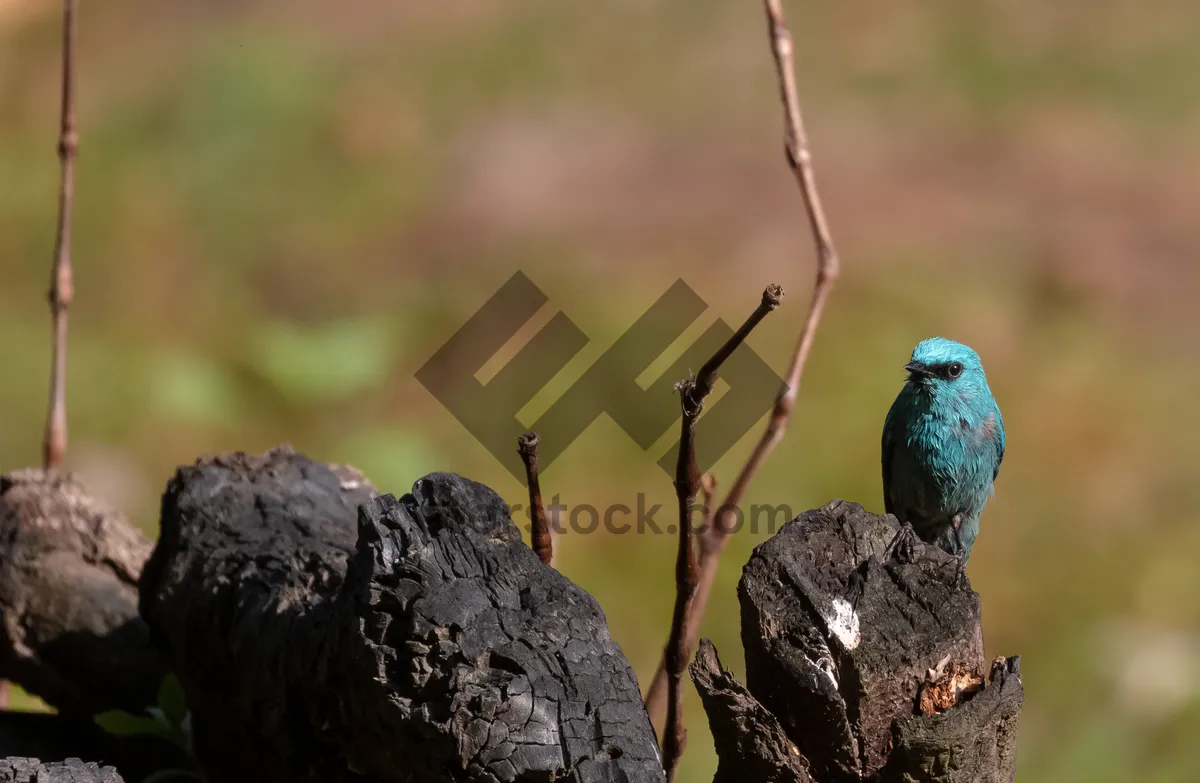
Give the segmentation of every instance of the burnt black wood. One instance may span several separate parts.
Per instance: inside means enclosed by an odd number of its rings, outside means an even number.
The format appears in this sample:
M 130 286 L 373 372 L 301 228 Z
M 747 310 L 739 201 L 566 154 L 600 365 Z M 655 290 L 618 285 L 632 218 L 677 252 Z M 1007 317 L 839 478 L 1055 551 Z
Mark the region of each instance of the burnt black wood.
M 985 660 L 978 599 L 955 557 L 920 541 L 893 517 L 871 514 L 855 503 L 837 501 L 801 515 L 756 549 L 744 570 L 739 587 L 747 680 L 744 688 L 719 666 L 712 648 L 704 648 L 692 671 L 718 742 L 719 780 L 805 780 L 807 774 L 818 783 L 928 781 L 940 783 L 1011 783 L 1014 777 L 1017 729 L 1023 699 L 1018 658 Z M 983 679 L 985 685 L 939 714 L 922 714 L 917 705 L 922 688 L 956 666 Z
M 540 560 L 523 542 L 501 498 L 489 488 L 447 472 L 425 476 L 404 497 L 376 496 L 370 485 L 286 449 L 259 457 L 231 454 L 179 469 L 164 495 L 161 538 L 145 570 L 141 586 L 141 612 L 184 685 L 193 714 L 197 755 L 215 781 L 302 781 L 662 781 L 664 774 L 632 669 L 608 633 L 604 614 L 591 596 Z

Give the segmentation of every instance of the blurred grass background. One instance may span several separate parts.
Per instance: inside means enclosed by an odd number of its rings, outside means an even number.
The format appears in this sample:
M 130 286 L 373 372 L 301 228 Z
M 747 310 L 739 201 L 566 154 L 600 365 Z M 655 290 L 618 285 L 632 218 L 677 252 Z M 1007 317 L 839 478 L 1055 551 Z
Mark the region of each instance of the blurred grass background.
M 71 312 L 68 466 L 153 535 L 160 491 L 176 465 L 219 450 L 259 451 L 285 440 L 313 456 L 357 464 L 384 490 L 402 492 L 425 471 L 452 469 L 492 485 L 515 504 L 525 492 L 411 375 L 515 270 L 521 269 L 592 338 L 585 356 L 598 355 L 679 276 L 711 304 L 710 315 L 737 325 L 772 281 L 791 295 L 749 342 L 781 374 L 812 285 L 812 244 L 780 148 L 780 113 L 759 4 L 700 0 L 584 5 L 535 0 L 380 3 L 255 0 L 184 5 L 110 0 L 81 8 L 79 68 L 81 146 L 75 227 L 76 299 Z M 817 342 L 791 430 L 747 499 L 807 508 L 841 496 L 881 511 L 878 433 L 913 343 L 935 333 L 969 342 L 982 354 L 1008 426 L 1008 454 L 969 574 L 982 597 L 989 653 L 1022 653 L 1026 696 L 1019 759 L 1019 781 L 1195 781 L 1200 773 L 1200 408 L 1200 227 L 1200 5 L 1185 0 L 1061 2 L 790 2 L 802 99 L 844 271 Z M 55 202 L 59 10 L 57 4 L 0 0 L 0 470 L 38 462 L 48 363 L 47 289 Z M 560 538 L 560 569 L 596 596 L 644 685 L 659 658 L 673 598 L 670 537 L 599 535 Z M 569 503 L 673 502 L 669 478 L 610 421 L 601 420 L 543 475 L 543 489 Z M 729 548 L 704 631 L 740 672 L 736 578 L 758 537 L 742 533 Z M 692 694 L 683 780 L 708 780 L 715 763 L 704 715 Z M 758 428 L 717 466 L 726 487 Z

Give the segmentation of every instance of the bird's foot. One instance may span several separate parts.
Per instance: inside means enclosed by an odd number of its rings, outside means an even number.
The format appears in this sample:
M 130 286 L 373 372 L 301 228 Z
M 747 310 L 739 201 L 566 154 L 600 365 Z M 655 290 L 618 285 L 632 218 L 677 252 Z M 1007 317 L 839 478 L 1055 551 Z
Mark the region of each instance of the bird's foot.
M 949 558 L 942 561 L 941 565 L 937 566 L 937 569 L 945 573 L 944 569 L 952 569 L 951 583 L 957 589 L 964 587 L 966 584 L 966 559 L 962 553 L 947 552 Z
M 885 562 L 896 559 L 902 562 L 911 562 L 916 556 L 916 544 L 920 540 L 910 523 L 903 523 L 903 525 L 893 538 L 884 551 L 882 559 Z
M 955 542 L 955 553 L 961 557 L 964 552 L 964 546 L 961 538 L 960 529 L 962 518 L 961 514 L 956 514 L 951 519 L 951 527 Z
M 967 557 L 967 553 L 961 537 L 960 530 L 962 522 L 962 514 L 956 514 L 951 519 L 951 529 L 954 537 L 955 549 L 953 553 L 955 571 L 954 582 L 956 587 L 964 587 L 966 580 L 965 566 Z
M 954 584 L 956 588 L 960 588 L 964 587 L 968 584 L 966 578 L 966 557 L 961 553 L 954 555 L 955 576 L 954 574 Z

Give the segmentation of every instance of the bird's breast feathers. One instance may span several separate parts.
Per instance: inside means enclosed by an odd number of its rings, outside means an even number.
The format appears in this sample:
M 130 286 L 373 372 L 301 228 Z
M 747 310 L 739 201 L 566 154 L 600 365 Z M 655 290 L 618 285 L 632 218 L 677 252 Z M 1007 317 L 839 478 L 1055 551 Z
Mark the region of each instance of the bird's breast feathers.
M 997 446 L 997 440 L 1002 438 L 1002 424 L 994 410 L 981 416 L 969 410 L 948 408 L 944 410 L 932 408 L 913 418 L 902 442 L 916 462 L 922 463 L 929 477 L 939 484 L 962 486 L 963 482 L 977 486 L 986 480 L 988 491 L 1003 449 Z

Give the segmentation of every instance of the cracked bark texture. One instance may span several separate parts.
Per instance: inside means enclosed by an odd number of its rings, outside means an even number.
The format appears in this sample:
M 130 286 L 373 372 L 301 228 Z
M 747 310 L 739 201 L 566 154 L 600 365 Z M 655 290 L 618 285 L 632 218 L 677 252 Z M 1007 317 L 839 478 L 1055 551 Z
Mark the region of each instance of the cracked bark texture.
M 655 741 L 631 669 L 608 633 L 604 616 L 593 598 L 541 561 L 522 541 L 502 499 L 488 488 L 452 474 L 432 474 L 416 482 L 410 495 L 376 497 L 370 486 L 285 449 L 259 457 L 231 454 L 179 469 L 163 497 L 162 536 L 142 579 L 142 611 L 184 685 L 193 715 L 196 753 L 213 779 L 269 781 L 662 781 Z
M 0 678 L 12 680 L 66 714 L 83 716 L 117 707 L 136 713 L 155 702 L 157 688 L 167 667 L 150 643 L 148 629 L 138 614 L 137 580 L 153 545 L 118 512 L 91 496 L 74 476 L 30 469 L 0 476 Z
M 872 515 L 857 504 L 836 501 L 795 518 L 754 552 L 738 585 L 747 673 L 745 689 L 721 669 L 714 652 L 703 650 L 692 670 L 715 735 L 764 725 L 752 739 L 718 741 L 719 780 L 807 780 L 789 767 L 784 774 L 769 773 L 797 750 L 810 778 L 821 783 L 848 781 L 936 781 L 940 783 L 1011 783 L 1015 770 L 1016 739 L 1022 696 L 1018 658 L 985 661 L 978 599 L 954 557 L 923 543 L 891 516 Z M 954 705 L 933 715 L 919 710 L 921 691 L 935 685 L 944 689 L 952 676 L 978 685 L 953 694 Z
M 35 758 L 0 758 L 0 783 L 123 783 L 123 779 L 114 768 L 93 763 L 86 763 L 78 759 L 68 759 L 60 763 L 50 763 L 44 764 Z

